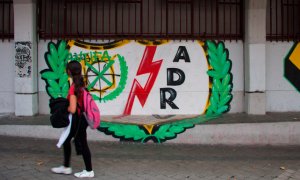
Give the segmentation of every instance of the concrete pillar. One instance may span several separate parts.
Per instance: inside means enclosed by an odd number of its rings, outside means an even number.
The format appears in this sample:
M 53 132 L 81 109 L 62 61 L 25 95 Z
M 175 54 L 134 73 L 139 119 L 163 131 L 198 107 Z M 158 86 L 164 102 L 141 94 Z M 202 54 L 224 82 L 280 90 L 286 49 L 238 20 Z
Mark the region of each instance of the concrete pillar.
M 14 0 L 14 24 L 15 58 L 15 115 L 20 116 L 31 116 L 37 114 L 38 110 L 37 78 L 37 59 L 36 24 L 36 4 L 35 0 Z
M 251 114 L 265 114 L 266 112 L 266 54 L 266 16 L 267 0 L 245 0 L 245 41 L 244 45 L 245 67 L 245 109 L 246 113 Z

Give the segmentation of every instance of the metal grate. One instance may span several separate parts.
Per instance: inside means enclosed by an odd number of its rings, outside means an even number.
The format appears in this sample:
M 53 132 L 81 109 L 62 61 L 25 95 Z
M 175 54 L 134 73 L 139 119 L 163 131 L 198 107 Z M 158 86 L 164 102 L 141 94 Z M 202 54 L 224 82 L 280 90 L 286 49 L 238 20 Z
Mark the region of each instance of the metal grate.
M 13 7 L 13 0 L 0 0 L 0 38 L 3 42 L 6 38 L 7 39 L 9 40 L 14 38 L 14 24 Z
M 299 21 L 300 13 L 300 1 L 298 0 L 268 0 L 267 19 L 267 40 L 272 41 L 299 41 L 300 39 L 300 19 Z
M 244 9 L 243 0 L 100 0 L 38 0 L 38 30 L 40 39 L 92 39 L 96 40 L 101 39 L 193 39 L 199 39 L 203 40 L 208 39 L 239 40 L 243 39 L 243 17 Z

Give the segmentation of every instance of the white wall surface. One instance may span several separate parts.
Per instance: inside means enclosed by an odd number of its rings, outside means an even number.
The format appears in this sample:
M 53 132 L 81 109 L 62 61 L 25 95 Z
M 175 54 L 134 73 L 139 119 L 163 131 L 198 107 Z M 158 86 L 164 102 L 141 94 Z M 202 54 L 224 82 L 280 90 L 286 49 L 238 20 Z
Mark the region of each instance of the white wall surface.
M 14 111 L 14 86 L 15 68 L 14 61 L 15 63 L 14 56 L 14 41 L 10 41 L 4 40 L 6 41 L 0 42 L 0 52 L 1 56 L 0 61 L 0 83 L 1 81 L 0 90 L 0 113 L 13 113 Z
M 46 86 L 46 85 L 45 81 L 41 79 L 41 76 L 40 72 L 41 70 L 48 69 L 48 67 L 45 61 L 44 55 L 48 50 L 48 43 L 51 41 L 39 41 L 38 44 L 38 93 L 39 99 L 38 97 L 39 110 L 39 114 L 48 114 L 50 113 L 49 104 L 49 100 L 50 98 L 46 92 L 45 88 Z
M 294 43 L 292 42 L 268 42 L 266 48 L 266 96 L 267 94 L 266 101 L 266 106 L 267 111 L 272 112 L 300 111 L 300 94 L 288 80 L 284 76 L 284 59 L 290 50 Z
M 243 54 L 243 42 L 241 41 L 235 42 L 237 41 L 226 41 L 225 46 L 229 52 L 229 58 L 232 62 L 232 67 L 231 71 L 233 75 L 233 89 L 232 93 L 233 95 L 233 99 L 231 103 L 231 109 L 229 113 L 244 112 L 244 70 L 243 65 L 244 67 Z M 39 114 L 49 114 L 49 97 L 45 90 L 45 82 L 41 79 L 39 74 L 38 80 L 39 86 Z M 40 41 L 38 45 L 38 56 L 39 72 L 44 69 L 48 69 L 48 68 L 45 62 L 44 55 L 46 51 L 47 53 L 47 48 L 49 41 Z M 130 72 L 129 76 L 135 75 L 136 72 Z M 131 87 L 131 83 L 129 89 L 122 93 L 128 93 Z M 102 106 L 111 106 L 107 102 Z M 122 103 L 126 102 L 127 98 L 123 98 Z M 175 52 L 171 56 L 171 60 L 174 58 Z M 114 113 L 107 110 L 110 114 Z M 162 67 L 165 71 L 166 67 Z M 133 77 L 129 77 L 130 80 Z M 159 98 L 157 101 L 159 104 Z M 122 111 L 118 112 L 122 114 Z M 185 72 L 188 73 L 187 69 Z M 139 101 L 136 99 L 137 103 Z M 104 108 L 106 107 L 102 107 L 102 109 Z M 188 53 L 192 54 L 191 52 Z M 162 79 L 166 80 L 165 78 Z M 177 87 L 173 88 L 176 89 Z M 190 51 L 190 49 L 187 50 Z
M 232 80 L 233 86 L 233 91 L 232 89 L 233 98 L 231 102 L 231 109 L 228 113 L 239 113 L 244 112 L 244 63 L 243 46 L 243 42 L 241 41 L 225 41 L 225 46 L 228 50 L 229 54 L 229 58 L 232 62 L 232 67 L 231 71 L 233 78 L 233 82 Z

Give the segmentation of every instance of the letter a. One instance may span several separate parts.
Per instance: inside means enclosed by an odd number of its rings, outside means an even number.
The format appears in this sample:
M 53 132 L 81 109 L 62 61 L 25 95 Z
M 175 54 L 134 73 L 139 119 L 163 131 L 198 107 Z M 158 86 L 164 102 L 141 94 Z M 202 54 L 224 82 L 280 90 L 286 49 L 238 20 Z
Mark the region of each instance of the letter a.
M 179 62 L 180 59 L 182 59 L 186 62 L 190 62 L 190 60 L 187 50 L 185 46 L 179 46 L 178 50 L 174 59 L 173 62 Z

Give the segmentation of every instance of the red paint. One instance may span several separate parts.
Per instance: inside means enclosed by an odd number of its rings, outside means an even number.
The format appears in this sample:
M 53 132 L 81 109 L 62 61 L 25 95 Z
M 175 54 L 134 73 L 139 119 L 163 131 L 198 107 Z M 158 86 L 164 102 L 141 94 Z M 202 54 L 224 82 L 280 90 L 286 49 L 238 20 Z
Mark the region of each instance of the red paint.
M 161 66 L 162 60 L 157 60 L 159 61 L 152 62 L 157 46 L 146 46 L 141 62 L 136 75 L 137 76 L 144 74 L 150 73 L 147 81 L 144 87 L 143 88 L 137 80 L 138 79 L 134 79 L 133 83 L 127 102 L 123 115 L 130 115 L 134 101 L 136 95 L 143 107 L 153 86 L 156 79 Z

